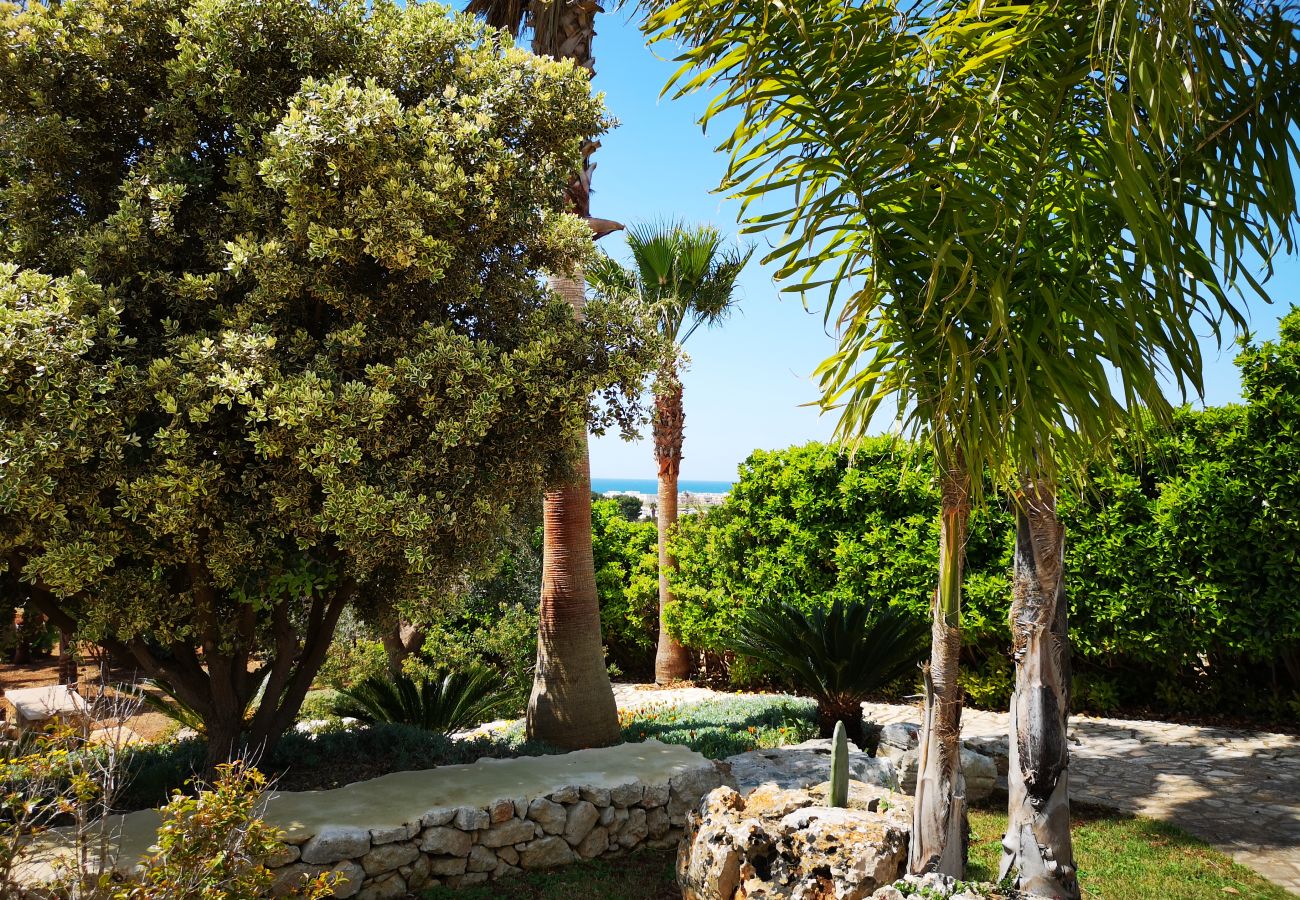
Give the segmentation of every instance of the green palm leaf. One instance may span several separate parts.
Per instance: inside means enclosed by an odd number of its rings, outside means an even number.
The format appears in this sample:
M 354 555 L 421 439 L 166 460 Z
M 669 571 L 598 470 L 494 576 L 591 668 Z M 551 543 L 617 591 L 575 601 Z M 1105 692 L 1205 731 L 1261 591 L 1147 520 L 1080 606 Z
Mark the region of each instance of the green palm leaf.
M 436 733 L 447 734 L 467 729 L 491 720 L 510 706 L 512 699 L 502 678 L 492 670 L 477 667 L 464 671 L 447 673 L 438 678 L 416 680 L 405 674 L 395 677 L 369 676 L 350 688 L 341 689 L 333 705 L 333 711 L 337 716 L 353 718 L 365 724 L 391 723 L 412 725 Z

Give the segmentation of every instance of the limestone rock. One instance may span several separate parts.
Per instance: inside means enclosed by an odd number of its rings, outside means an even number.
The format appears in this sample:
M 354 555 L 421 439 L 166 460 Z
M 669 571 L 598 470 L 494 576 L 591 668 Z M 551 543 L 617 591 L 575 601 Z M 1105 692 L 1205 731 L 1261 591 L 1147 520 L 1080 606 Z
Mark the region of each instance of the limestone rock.
M 987 799 L 994 789 L 997 777 L 996 763 L 991 758 L 963 747 L 961 751 L 962 774 L 965 779 L 967 802 L 977 803 Z M 905 794 L 912 795 L 915 791 L 919 762 L 919 750 L 910 750 L 900 756 L 897 764 L 899 789 Z
M 473 842 L 470 835 L 455 828 L 447 827 L 428 828 L 422 833 L 419 848 L 426 853 L 462 857 L 467 855 Z
M 935 873 L 928 873 L 922 876 L 908 875 L 891 884 L 880 888 L 872 894 L 870 900 L 902 900 L 913 897 L 933 898 L 937 900 L 1016 900 L 1025 896 L 1019 892 L 984 883 L 959 882 L 951 877 Z
M 473 831 L 487 829 L 491 823 L 489 813 L 484 809 L 466 806 L 457 808 L 454 819 L 455 827 L 463 831 Z
M 430 874 L 440 877 L 447 877 L 464 874 L 467 868 L 467 859 L 463 857 L 443 857 L 430 857 Z
M 314 877 L 322 872 L 326 871 L 326 867 L 297 863 L 293 863 L 278 869 L 275 873 L 275 879 L 271 887 L 272 896 L 277 897 L 285 896 L 301 888 L 306 880 Z
M 456 813 L 456 808 L 438 807 L 425 812 L 420 820 L 420 824 L 424 827 L 436 827 L 446 825 L 451 822 Z
M 409 840 L 417 835 L 421 827 L 419 822 L 410 822 L 402 825 L 382 828 L 370 828 L 370 837 L 372 846 Z
M 587 801 L 598 807 L 604 807 L 609 806 L 611 801 L 610 792 L 609 788 L 602 788 L 591 786 L 584 786 L 580 788 L 580 794 L 582 799 Z
M 661 838 L 668 832 L 670 825 L 666 809 L 659 807 L 647 810 L 647 826 L 649 838 L 653 840 Z
M 294 862 L 300 858 L 301 850 L 297 845 L 281 844 L 263 860 L 263 865 L 270 869 L 276 869 Z
M 711 791 L 724 785 L 724 768 L 720 768 L 712 762 L 690 769 L 671 778 L 669 782 L 670 792 L 667 808 L 670 821 L 674 824 L 685 823 L 686 813 L 698 806 L 702 798 Z M 734 772 L 729 772 L 727 778 L 733 777 Z
M 536 836 L 537 824 L 529 820 L 512 818 L 500 824 L 493 825 L 490 829 L 479 834 L 478 839 L 479 843 L 485 847 L 494 848 L 512 845 L 531 840 Z
M 615 818 L 615 808 L 611 806 L 607 806 L 600 810 L 600 814 L 599 825 L 606 827 L 613 825 Z
M 700 812 L 691 815 L 678 860 L 678 876 L 685 900 L 778 900 L 817 900 L 834 897 L 838 900 L 862 900 L 899 877 L 906 866 L 909 824 L 899 810 L 877 811 L 825 807 L 808 792 L 763 785 L 746 797 L 727 787 L 717 789 L 704 798 Z
M 605 827 L 597 826 L 591 830 L 587 836 L 576 848 L 578 856 L 584 859 L 592 859 L 604 853 L 609 847 L 608 831 Z
M 617 786 L 611 789 L 610 794 L 611 803 L 616 807 L 625 808 L 638 804 L 642 801 L 644 787 L 640 781 L 634 781 L 629 783 Z
M 408 843 L 390 843 L 377 846 L 360 859 L 360 864 L 368 876 L 376 876 L 399 868 L 412 863 L 420 856 L 420 851 L 415 845 Z
M 496 854 L 499 859 L 509 865 L 513 866 L 517 866 L 519 859 L 518 851 L 511 847 L 503 847 L 496 850 Z
M 670 798 L 670 788 L 668 784 L 660 783 L 645 785 L 641 805 L 647 809 L 666 806 Z
M 530 842 L 520 853 L 520 865 L 525 869 L 547 868 L 566 864 L 572 862 L 574 858 L 573 850 L 565 840 L 556 836 L 546 836 Z
M 359 900 L 395 900 L 408 896 L 408 889 L 405 880 L 396 873 L 391 873 L 372 882 L 368 882 L 357 896 Z
M 515 806 L 513 798 L 504 798 L 493 801 L 488 807 L 488 811 L 490 822 L 494 825 L 508 821 L 515 817 Z
M 600 819 L 600 813 L 590 801 L 582 800 L 570 807 L 563 835 L 565 840 L 571 845 L 577 845 L 583 841 Z
M 472 848 L 467 861 L 467 872 L 490 872 L 496 869 L 499 861 L 495 853 L 483 845 L 477 845 Z
M 344 861 L 332 867 L 327 871 L 334 873 L 338 879 L 332 896 L 340 899 L 354 897 L 361 891 L 365 878 L 365 873 L 361 866 L 354 862 Z
M 563 832 L 566 823 L 567 811 L 563 805 L 545 798 L 535 798 L 527 807 L 527 817 L 540 825 L 546 834 L 559 834 Z
M 421 891 L 431 883 L 430 866 L 429 858 L 422 855 L 408 867 L 403 867 L 400 871 L 405 878 L 409 891 Z
M 741 793 L 747 793 L 762 784 L 774 784 L 784 789 L 805 789 L 830 779 L 830 741 L 818 739 L 786 747 L 757 750 L 729 757 L 726 761 Z M 888 758 L 868 756 L 861 751 L 849 750 L 849 778 L 860 782 L 888 787 L 896 784 L 895 765 Z
M 368 829 L 342 826 L 325 826 L 301 848 L 301 861 L 310 864 L 332 864 L 339 861 L 363 855 L 370 850 L 370 838 Z
M 644 809 L 636 808 L 628 811 L 630 816 L 619 832 L 618 842 L 623 848 L 630 849 L 640 843 L 648 837 L 647 813 Z
M 550 794 L 550 799 L 555 802 L 560 803 L 570 803 L 577 802 L 580 798 L 580 792 L 578 787 L 573 785 L 569 785 L 559 788 Z

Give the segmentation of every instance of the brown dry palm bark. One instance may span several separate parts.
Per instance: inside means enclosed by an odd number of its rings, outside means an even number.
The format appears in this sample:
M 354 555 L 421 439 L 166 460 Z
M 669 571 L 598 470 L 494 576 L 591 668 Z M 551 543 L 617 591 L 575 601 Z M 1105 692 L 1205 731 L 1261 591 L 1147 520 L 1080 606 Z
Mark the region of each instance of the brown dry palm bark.
M 617 710 L 604 660 L 590 526 L 591 491 L 586 432 L 574 434 L 579 462 L 567 482 L 548 489 L 543 498 L 544 553 L 536 672 L 526 718 L 528 736 L 566 749 L 610 745 L 620 740 Z M 570 59 L 594 75 L 593 41 L 595 17 L 602 9 L 595 0 L 559 0 L 558 4 L 534 5 L 529 14 L 534 31 L 533 52 L 557 59 Z M 590 185 L 594 164 L 589 159 L 599 145 L 588 140 L 582 148 L 582 168 L 571 181 L 568 189 L 570 210 L 588 221 L 596 238 L 621 226 L 590 216 Z M 550 285 L 573 305 L 575 316 L 581 317 L 584 298 L 584 280 L 581 270 L 569 278 L 553 277 Z
M 960 764 L 961 690 L 957 679 L 961 641 L 959 618 L 965 542 L 970 509 L 970 481 L 960 464 L 954 462 L 942 473 L 942 492 L 939 583 L 932 608 L 933 614 L 931 659 L 924 669 L 925 703 L 913 813 L 913 831 L 909 854 L 909 870 L 913 873 L 937 872 L 959 878 L 963 877 L 966 857 L 967 827 L 965 787 Z
M 579 444 L 578 461 L 569 481 L 546 491 L 543 500 L 543 563 L 536 671 L 526 717 L 528 737 L 566 749 L 607 746 L 620 740 L 617 710 L 604 659 L 591 536 L 591 487 L 586 432 L 580 428 L 572 437 Z M 575 314 L 581 315 L 583 286 L 580 280 L 552 278 L 552 286 L 573 303 Z
M 1017 680 L 1011 704 L 1008 786 L 1008 829 L 1004 838 L 1000 880 L 1010 876 L 1015 887 L 1036 896 L 1076 900 L 1080 896 L 1072 850 L 1069 805 L 1067 723 L 1071 671 L 1067 629 L 1067 603 L 1064 588 L 1064 528 L 1057 518 L 1055 491 L 1049 484 L 1030 483 L 1018 499 L 1012 606 L 1010 617 Z
M 655 384 L 655 407 L 653 421 L 655 452 L 658 465 L 658 506 L 656 519 L 658 536 L 659 622 L 658 642 L 655 663 L 655 681 L 664 684 L 683 679 L 691 674 L 693 662 L 690 652 L 668 632 L 665 619 L 666 612 L 675 598 L 670 587 L 670 574 L 676 567 L 676 561 L 668 550 L 668 538 L 678 519 L 678 485 L 684 433 L 683 388 L 676 369 L 669 367 L 660 373 Z

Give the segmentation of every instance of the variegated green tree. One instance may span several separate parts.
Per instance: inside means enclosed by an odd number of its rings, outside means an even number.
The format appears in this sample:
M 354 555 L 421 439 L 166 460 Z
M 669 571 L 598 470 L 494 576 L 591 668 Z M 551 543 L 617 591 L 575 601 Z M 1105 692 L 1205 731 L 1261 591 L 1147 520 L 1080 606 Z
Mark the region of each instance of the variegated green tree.
M 570 174 L 605 121 L 584 72 L 515 48 L 500 34 L 441 6 L 334 0 L 70 0 L 57 4 L 0 5 L 0 495 L 0 566 L 55 623 L 106 645 L 173 689 L 205 722 L 211 762 L 224 759 L 240 739 L 268 744 L 292 723 L 345 606 L 364 594 L 430 600 L 440 581 L 483 558 L 519 503 L 575 463 L 572 433 L 626 409 L 648 370 L 637 323 L 595 303 L 582 323 L 540 283 L 541 272 L 572 273 L 591 252 L 589 227 L 564 209 Z M 263 685 L 263 699 L 246 725 L 242 712 Z
M 842 406 L 839 434 L 849 440 L 864 434 L 885 399 L 894 399 L 902 425 L 931 442 L 943 474 L 945 531 L 910 866 L 960 874 L 962 789 L 956 761 L 960 697 L 953 676 L 959 607 L 961 522 L 984 472 L 1014 497 L 1018 520 L 1013 629 L 1018 682 L 1013 702 L 1010 813 L 1003 868 L 1023 890 L 1064 898 L 1078 896 L 1069 833 L 1066 722 L 1069 680 L 1061 527 L 1055 516 L 1055 492 L 1109 447 L 1141 407 L 1167 418 L 1166 388 L 1201 390 L 1198 324 L 1240 323 L 1235 288 L 1265 292 L 1249 265 L 1252 252 L 1265 259 L 1295 237 L 1299 29 L 1295 6 L 1201 2 L 942 2 L 918 6 L 856 0 L 651 0 L 650 33 L 686 46 L 676 88 L 717 92 L 705 116 L 735 122 L 723 145 L 732 154 L 725 189 L 742 198 L 749 229 L 783 236 L 769 255 L 796 292 L 828 284 L 841 347 L 821 368 L 826 407 Z

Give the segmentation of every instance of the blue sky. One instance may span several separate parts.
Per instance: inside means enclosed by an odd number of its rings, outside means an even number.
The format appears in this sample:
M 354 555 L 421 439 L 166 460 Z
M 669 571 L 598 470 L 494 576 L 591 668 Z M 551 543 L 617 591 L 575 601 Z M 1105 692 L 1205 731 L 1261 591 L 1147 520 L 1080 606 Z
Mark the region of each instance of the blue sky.
M 805 310 L 797 296 L 779 295 L 770 271 L 756 264 L 762 245 L 741 282 L 739 310 L 717 330 L 697 332 L 685 347 L 693 360 L 684 378 L 686 435 L 682 474 L 683 479 L 734 479 L 737 465 L 755 448 L 773 449 L 831 436 L 835 420 L 804 404 L 817 400 L 817 389 L 810 375 L 835 344 L 824 328 L 820 309 Z M 625 12 L 601 15 L 595 44 L 597 88 L 605 93 L 607 108 L 622 124 L 603 139 L 593 182 L 592 214 L 628 223 L 655 218 L 678 218 L 693 223 L 712 223 L 728 234 L 736 234 L 737 205 L 713 193 L 725 170 L 723 156 L 713 151 L 722 133 L 703 135 L 697 121 L 705 103 L 701 96 L 675 100 L 658 96 L 676 66 L 649 49 Z M 650 441 L 626 442 L 614 434 L 591 440 L 591 464 L 594 477 L 652 477 L 656 471 Z M 1300 303 L 1300 258 L 1280 259 L 1270 290 L 1277 301 L 1271 306 L 1255 301 L 1250 309 L 1251 329 L 1261 339 L 1276 337 L 1279 318 L 1293 302 Z M 1221 349 L 1206 337 L 1206 402 L 1215 405 L 1240 399 L 1232 344 Z M 625 256 L 625 243 L 616 235 L 604 239 L 604 248 L 616 256 Z

